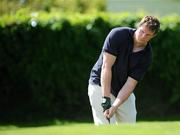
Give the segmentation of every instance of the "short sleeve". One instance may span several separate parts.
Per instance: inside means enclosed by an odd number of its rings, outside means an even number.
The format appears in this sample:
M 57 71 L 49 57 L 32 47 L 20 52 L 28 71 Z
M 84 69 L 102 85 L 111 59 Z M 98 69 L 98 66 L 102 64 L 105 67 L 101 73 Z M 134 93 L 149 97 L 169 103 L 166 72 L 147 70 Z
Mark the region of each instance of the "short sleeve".
M 142 80 L 142 79 L 149 68 L 152 62 L 152 57 L 149 53 L 149 55 L 144 57 L 142 61 L 140 62 L 134 67 L 130 69 L 129 70 L 128 76 L 129 76 L 138 81 Z
M 148 69 L 143 68 L 145 69 L 141 68 L 137 68 L 139 69 L 135 69 L 129 73 L 129 76 L 138 81 L 142 80 L 142 79 L 144 76 L 147 70 Z
M 121 41 L 120 42 L 121 38 L 120 38 L 122 34 L 121 33 L 123 32 L 119 31 L 118 30 L 116 27 L 114 30 L 113 28 L 106 38 L 103 46 L 103 51 L 106 52 L 107 52 L 115 56 L 119 55 L 118 54 L 119 49 Z

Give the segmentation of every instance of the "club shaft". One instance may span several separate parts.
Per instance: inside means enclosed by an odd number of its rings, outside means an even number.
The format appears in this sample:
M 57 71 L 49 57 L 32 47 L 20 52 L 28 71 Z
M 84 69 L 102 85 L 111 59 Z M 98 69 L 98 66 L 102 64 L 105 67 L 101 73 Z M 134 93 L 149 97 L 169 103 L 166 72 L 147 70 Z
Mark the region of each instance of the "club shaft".
M 110 123 L 110 118 L 107 118 L 109 125 Z

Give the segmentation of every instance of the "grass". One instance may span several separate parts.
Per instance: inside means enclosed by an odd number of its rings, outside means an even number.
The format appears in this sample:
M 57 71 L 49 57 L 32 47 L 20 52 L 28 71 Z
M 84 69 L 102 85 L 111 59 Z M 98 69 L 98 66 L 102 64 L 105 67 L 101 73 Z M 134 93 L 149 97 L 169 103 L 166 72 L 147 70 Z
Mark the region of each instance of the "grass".
M 137 124 L 130 125 L 130 124 L 111 125 L 103 126 L 94 126 L 93 124 L 87 123 L 61 123 L 54 125 L 33 127 L 20 127 L 12 125 L 4 125 L 6 126 L 1 125 L 0 128 L 0 135 L 180 135 L 180 121 L 176 121 L 172 122 L 137 122 Z

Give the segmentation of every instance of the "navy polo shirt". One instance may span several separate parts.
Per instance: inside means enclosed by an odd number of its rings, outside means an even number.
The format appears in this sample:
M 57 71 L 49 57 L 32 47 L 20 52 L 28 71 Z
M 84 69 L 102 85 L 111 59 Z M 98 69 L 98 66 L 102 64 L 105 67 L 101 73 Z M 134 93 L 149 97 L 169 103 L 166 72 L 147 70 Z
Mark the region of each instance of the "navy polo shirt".
M 97 61 L 93 67 L 91 71 L 90 76 L 89 83 L 92 84 L 101 86 L 101 79 L 100 81 L 102 62 L 103 64 L 103 52 L 106 52 L 116 56 L 116 60 L 113 66 L 112 67 L 112 72 L 111 89 L 111 93 L 116 97 L 123 86 L 127 80 L 128 76 L 129 76 L 138 81 L 140 81 L 144 75 L 150 65 L 152 61 L 152 49 L 150 44 L 148 43 L 146 47 L 142 50 L 138 52 L 133 52 L 133 36 L 135 31 L 136 30 L 131 28 L 125 27 L 119 27 L 111 30 L 111 31 L 106 38 L 103 46 L 102 51 Z

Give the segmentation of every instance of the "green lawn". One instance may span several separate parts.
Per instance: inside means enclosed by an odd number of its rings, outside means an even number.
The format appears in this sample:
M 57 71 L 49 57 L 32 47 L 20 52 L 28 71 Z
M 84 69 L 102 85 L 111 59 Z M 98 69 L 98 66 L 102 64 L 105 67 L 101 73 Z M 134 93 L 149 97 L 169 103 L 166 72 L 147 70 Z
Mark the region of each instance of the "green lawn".
M 55 125 L 46 126 L 34 127 L 19 127 L 11 125 L 7 126 L 0 126 L 0 135 L 180 135 L 180 121 L 175 121 L 177 122 L 138 122 L 137 124 L 131 125 L 127 124 L 123 124 L 111 126 L 95 126 L 92 124 L 85 123 L 81 124 L 75 123 L 71 123 Z

